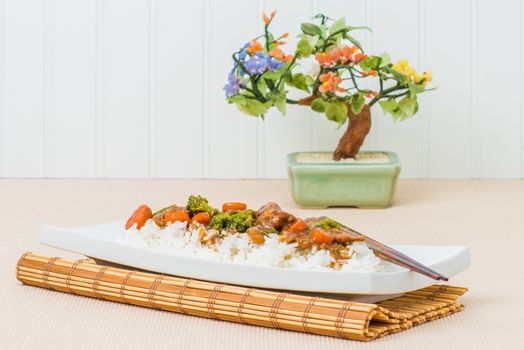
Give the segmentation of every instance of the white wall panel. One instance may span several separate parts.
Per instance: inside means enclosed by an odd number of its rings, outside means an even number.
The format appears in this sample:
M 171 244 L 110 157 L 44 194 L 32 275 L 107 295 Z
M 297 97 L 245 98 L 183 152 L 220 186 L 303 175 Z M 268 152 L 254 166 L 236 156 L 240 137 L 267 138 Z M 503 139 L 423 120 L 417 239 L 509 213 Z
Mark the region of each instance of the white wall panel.
M 346 0 L 205 0 L 183 1 L 151 0 L 0 0 L 0 177 L 210 177 L 215 178 L 286 177 L 285 153 L 302 150 L 329 150 L 334 148 L 345 126 L 339 130 L 322 116 L 303 107 L 289 106 L 287 116 L 272 110 L 264 121 L 243 115 L 226 102 L 222 89 L 232 65 L 231 53 L 262 31 L 261 11 L 277 9 L 277 15 L 272 30 L 276 33 L 289 32 L 287 51 L 294 49 L 300 23 L 321 12 L 333 17 L 345 16 L 350 24 L 371 26 L 374 33 L 355 33 L 370 53 L 389 52 L 394 60 L 405 57 L 419 70 L 432 69 L 437 90 L 420 97 L 420 112 L 410 120 L 397 124 L 374 108 L 373 128 L 364 145 L 364 149 L 384 149 L 399 152 L 403 165 L 403 178 L 511 178 L 524 176 L 524 133 L 523 6 L 519 0 L 441 0 Z
M 312 128 L 313 118 L 318 118 L 315 112 L 302 106 L 288 106 L 285 117 L 274 108 L 266 115 L 264 136 L 265 156 L 263 162 L 266 177 L 275 178 L 286 177 L 286 154 L 303 150 L 310 150 L 313 132 Z M 278 6 L 283 2 L 276 0 L 266 0 L 262 2 L 264 8 L 269 12 L 276 9 L 277 13 L 271 25 L 271 29 L 275 36 L 279 36 L 283 33 L 292 31 L 296 28 L 300 28 L 301 23 L 308 22 L 313 15 L 312 1 L 296 0 L 286 1 L 286 7 Z M 282 46 L 283 52 L 292 53 L 299 39 L 294 34 L 283 40 L 288 43 Z M 296 99 L 307 96 L 307 92 L 295 91 L 298 89 L 291 89 L 290 97 Z M 263 24 L 259 15 L 257 21 L 262 30 Z M 303 69 L 307 72 L 308 67 L 304 64 Z
M 438 89 L 427 95 L 426 103 L 422 108 L 429 107 L 427 115 L 430 122 L 429 137 L 426 141 L 429 145 L 430 176 L 438 178 L 467 178 L 473 175 L 471 158 L 472 132 L 470 125 L 472 121 L 472 62 L 477 59 L 472 53 L 472 23 L 471 4 L 465 1 L 444 0 L 446 1 L 428 1 L 428 15 L 427 52 L 427 66 L 432 68 L 434 78 L 433 84 Z M 459 26 L 448 25 L 456 22 Z M 450 54 L 442 54 L 443 49 Z
M 514 0 L 501 2 L 483 1 L 478 3 L 478 72 L 478 105 L 479 145 L 480 172 L 476 175 L 480 177 L 513 178 L 520 176 L 521 143 L 522 133 L 522 112 L 521 108 L 522 88 L 522 70 L 521 1 Z
M 228 73 L 233 67 L 232 53 L 240 49 L 244 43 L 254 38 L 257 34 L 259 15 L 259 9 L 257 1 L 234 0 L 209 0 L 209 42 L 208 53 L 209 71 L 204 83 L 204 88 L 209 89 L 209 108 L 206 112 L 205 120 L 209 137 L 201 140 L 205 145 L 208 156 L 208 168 L 204 176 L 213 177 L 256 177 L 260 161 L 257 156 L 258 152 L 258 134 L 257 129 L 259 121 L 254 118 L 243 115 L 232 105 L 227 104 L 222 88 L 226 82 Z
M 102 145 L 101 177 L 150 177 L 149 165 L 150 149 L 150 44 L 150 2 L 146 0 L 106 0 L 99 2 L 100 32 L 98 47 L 100 51 L 100 60 L 98 69 L 100 69 L 99 98 L 101 123 L 99 132 Z
M 95 177 L 95 94 L 96 2 L 89 0 L 70 1 L 66 0 L 48 1 L 46 3 L 46 64 L 45 68 L 47 124 L 46 133 L 49 157 L 45 175 L 53 177 Z
M 393 61 L 404 58 L 408 58 L 411 65 L 419 71 L 423 70 L 419 49 L 420 22 L 419 9 L 420 1 L 414 0 L 397 0 L 395 1 L 373 1 L 370 10 L 373 14 L 373 23 L 369 24 L 373 27 L 373 41 L 374 51 L 378 54 L 388 51 Z M 375 148 L 382 150 L 391 150 L 397 152 L 402 161 L 402 175 L 408 177 L 421 177 L 420 160 L 422 150 L 419 143 L 419 138 L 421 126 L 421 119 L 425 117 L 425 107 L 422 103 L 418 114 L 402 123 L 394 121 L 389 115 L 384 117 L 379 107 L 375 107 L 372 112 L 376 139 Z
M 44 126 L 45 122 L 44 93 L 44 2 L 39 0 L 4 0 L 3 9 L 3 88 L 3 132 L 2 137 L 4 176 L 9 177 L 39 177 L 43 175 L 44 157 Z
M 151 177 L 203 177 L 203 156 L 206 149 L 205 144 L 202 140 L 205 94 L 204 58 L 208 52 L 204 44 L 204 0 L 178 2 L 167 0 L 152 1 L 151 66 L 151 95 L 152 137 L 151 162 L 152 168 Z

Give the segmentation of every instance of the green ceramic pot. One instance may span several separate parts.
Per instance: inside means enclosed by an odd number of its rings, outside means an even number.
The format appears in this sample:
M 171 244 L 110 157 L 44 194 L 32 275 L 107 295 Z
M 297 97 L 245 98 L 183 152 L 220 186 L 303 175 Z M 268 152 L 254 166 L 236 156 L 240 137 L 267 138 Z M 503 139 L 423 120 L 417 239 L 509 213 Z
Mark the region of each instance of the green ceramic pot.
M 307 163 L 297 162 L 297 153 L 288 154 L 288 174 L 293 198 L 302 208 L 326 208 L 332 206 L 348 206 L 364 208 L 385 208 L 391 205 L 395 193 L 398 178 L 401 168 L 398 156 L 394 152 L 375 151 L 371 153 L 385 153 L 389 159 L 389 163 Z

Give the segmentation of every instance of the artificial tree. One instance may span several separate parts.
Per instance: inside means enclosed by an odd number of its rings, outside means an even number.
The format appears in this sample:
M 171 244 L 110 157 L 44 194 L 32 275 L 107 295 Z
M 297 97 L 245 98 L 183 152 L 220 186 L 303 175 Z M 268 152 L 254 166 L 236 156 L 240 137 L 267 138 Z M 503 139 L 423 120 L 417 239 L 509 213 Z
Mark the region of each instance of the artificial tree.
M 268 16 L 263 13 L 264 33 L 246 44 L 232 55 L 234 65 L 229 74 L 227 83 L 224 88 L 228 102 L 236 104 L 239 110 L 249 115 L 263 117 L 271 107 L 275 106 L 282 114 L 286 114 L 286 105 L 291 104 L 309 107 L 318 113 L 324 113 L 327 119 L 337 123 L 340 127 L 348 121 L 347 129 L 340 139 L 338 145 L 333 154 L 333 160 L 353 158 L 357 155 L 371 127 L 371 107 L 377 103 L 396 120 L 403 120 L 415 114 L 418 109 L 417 95 L 428 90 L 426 86 L 431 80 L 431 72 L 427 71 L 420 75 L 403 59 L 392 65 L 389 54 L 367 55 L 358 41 L 349 33 L 358 29 L 370 29 L 366 27 L 354 27 L 347 25 L 344 18 L 335 21 L 327 16 L 320 14 L 314 17 L 314 23 L 302 23 L 299 38 L 294 54 L 287 54 L 280 48 L 285 44 L 284 39 L 288 37 L 287 32 L 277 37 L 270 32 L 269 27 L 275 16 L 274 12 Z M 299 71 L 302 62 L 314 57 L 314 72 L 307 74 Z M 299 89 L 309 94 L 305 97 L 295 100 L 288 97 L 288 87 Z M 371 80 L 365 87 L 363 83 Z

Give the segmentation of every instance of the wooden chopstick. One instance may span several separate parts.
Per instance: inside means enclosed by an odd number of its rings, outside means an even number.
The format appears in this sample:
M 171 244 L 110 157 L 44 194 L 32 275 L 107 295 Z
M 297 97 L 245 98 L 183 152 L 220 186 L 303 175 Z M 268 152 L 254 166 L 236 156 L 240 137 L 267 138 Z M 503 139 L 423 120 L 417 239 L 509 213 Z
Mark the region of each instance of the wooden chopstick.
M 449 281 L 448 277 L 445 276 L 422 264 L 402 253 L 357 231 L 331 219 L 332 220 L 341 226 L 343 230 L 346 230 L 354 234 L 364 237 L 367 245 L 380 257 L 395 264 L 406 268 L 410 270 L 424 275 L 436 280 Z

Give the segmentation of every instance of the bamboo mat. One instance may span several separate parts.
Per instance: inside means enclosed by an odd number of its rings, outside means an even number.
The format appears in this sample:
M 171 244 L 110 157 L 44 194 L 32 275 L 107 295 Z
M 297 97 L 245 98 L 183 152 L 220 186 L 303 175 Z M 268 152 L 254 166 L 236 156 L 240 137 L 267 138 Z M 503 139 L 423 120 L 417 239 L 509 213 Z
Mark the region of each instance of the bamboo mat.
M 90 259 L 72 261 L 26 253 L 19 259 L 16 269 L 16 276 L 22 283 L 74 294 L 215 319 L 317 334 L 362 341 L 368 341 L 393 333 L 399 332 L 429 321 L 448 316 L 463 309 L 463 305 L 458 300 L 468 289 L 443 285 L 435 285 L 405 294 L 400 297 L 372 304 L 322 297 L 308 296 L 221 284 L 99 265 Z

